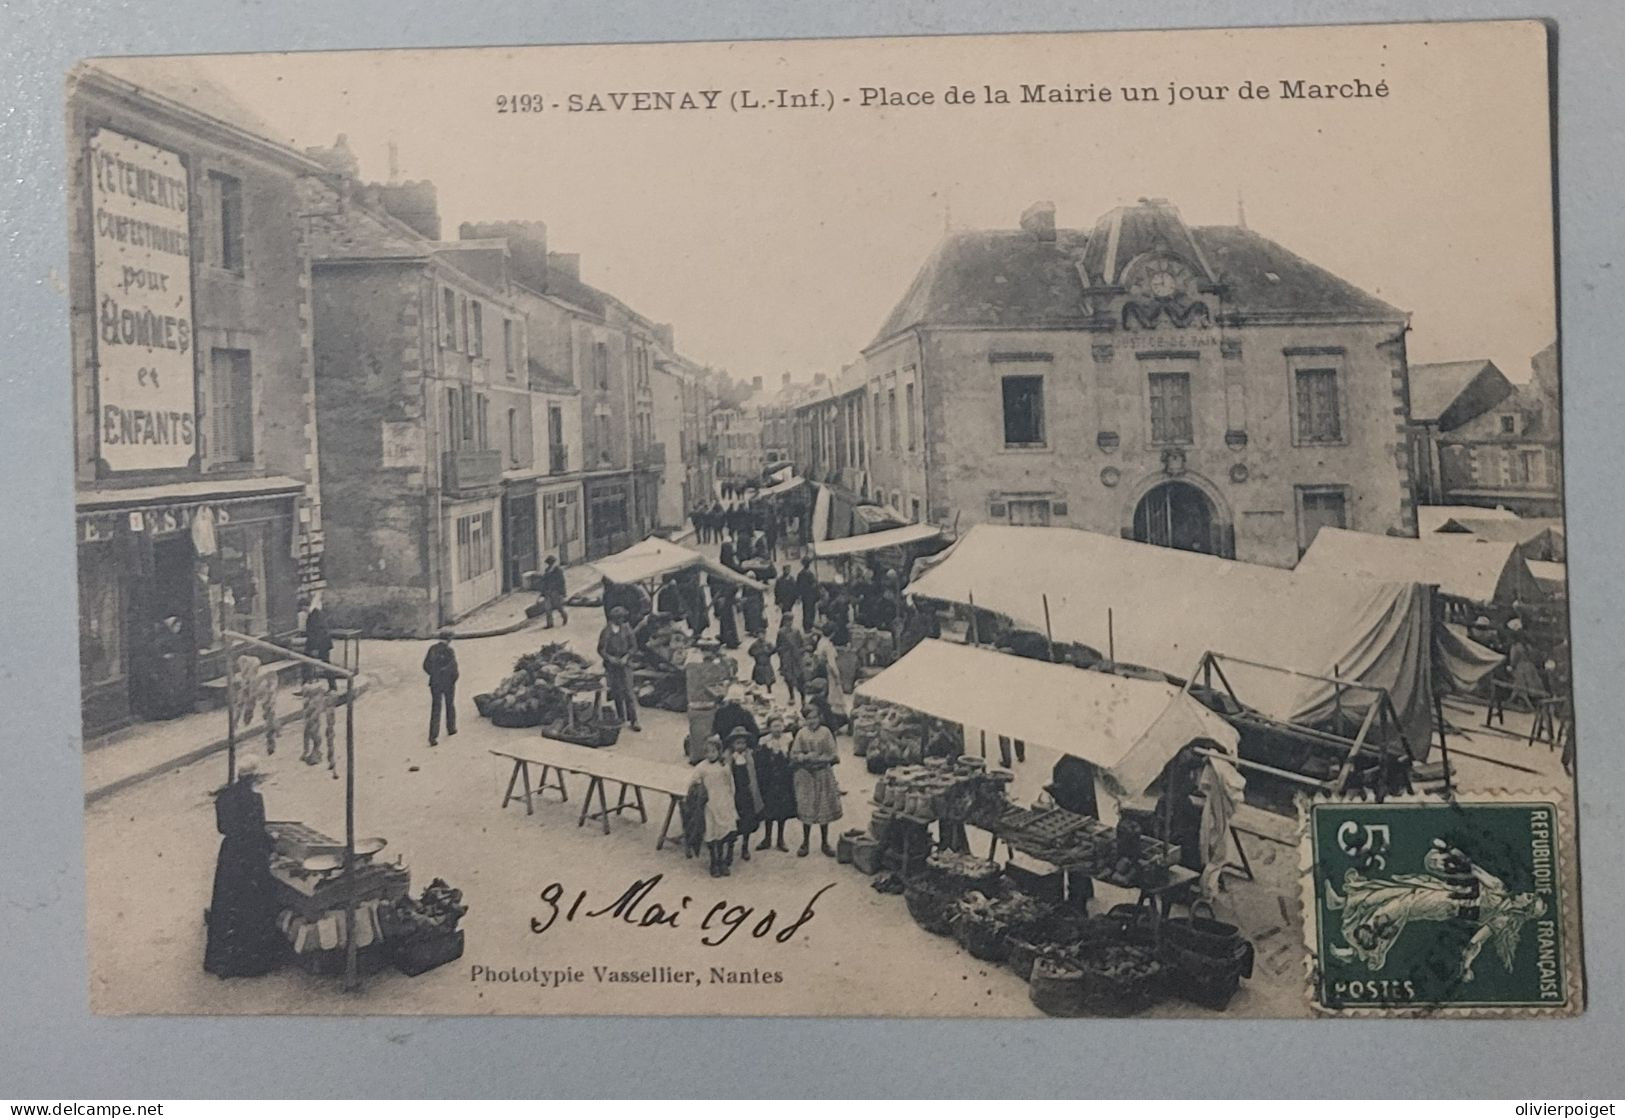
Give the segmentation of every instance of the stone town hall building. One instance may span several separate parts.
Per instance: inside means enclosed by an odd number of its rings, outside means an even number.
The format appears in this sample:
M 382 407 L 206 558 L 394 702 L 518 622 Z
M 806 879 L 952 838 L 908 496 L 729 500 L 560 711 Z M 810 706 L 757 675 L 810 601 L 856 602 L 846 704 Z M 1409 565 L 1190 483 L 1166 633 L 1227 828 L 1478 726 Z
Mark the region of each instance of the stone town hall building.
M 1414 536 L 1416 529 L 1407 442 L 1406 314 L 1242 226 L 1189 227 L 1169 203 L 1155 198 L 1109 212 L 1088 231 L 1057 230 L 1053 206 L 1041 202 L 1023 214 L 1019 229 L 954 233 L 937 248 L 868 347 L 840 397 L 805 405 L 801 450 L 813 477 L 833 478 L 909 518 L 964 529 L 977 522 L 1070 526 L 1282 567 L 1292 567 L 1321 525 Z

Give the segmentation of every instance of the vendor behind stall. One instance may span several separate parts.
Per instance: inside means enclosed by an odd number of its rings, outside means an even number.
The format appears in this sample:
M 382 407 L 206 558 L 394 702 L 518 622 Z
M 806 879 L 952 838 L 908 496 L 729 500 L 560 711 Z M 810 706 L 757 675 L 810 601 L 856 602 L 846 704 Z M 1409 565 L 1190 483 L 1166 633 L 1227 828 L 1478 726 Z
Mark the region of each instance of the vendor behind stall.
M 270 867 L 272 842 L 266 828 L 264 802 L 258 788 L 263 776 L 252 756 L 239 760 L 235 779 L 214 793 L 217 831 L 224 836 L 218 854 L 210 906 L 205 915 L 207 934 L 203 969 L 221 978 L 262 976 L 278 968 L 285 955 L 285 945 L 276 926 L 279 907 L 273 889 Z

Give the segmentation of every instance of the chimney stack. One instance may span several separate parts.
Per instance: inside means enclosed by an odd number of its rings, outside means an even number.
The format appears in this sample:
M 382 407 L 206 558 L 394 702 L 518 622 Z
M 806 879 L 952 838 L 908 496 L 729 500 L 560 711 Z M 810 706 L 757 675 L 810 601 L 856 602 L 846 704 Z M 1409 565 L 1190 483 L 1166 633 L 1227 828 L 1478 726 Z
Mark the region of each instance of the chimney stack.
M 753 391 L 760 392 L 763 387 L 763 379 L 760 375 L 752 377 L 752 385 Z
M 1020 220 L 1020 228 L 1040 241 L 1052 242 L 1056 240 L 1055 207 L 1054 202 L 1040 201 L 1029 206 L 1022 214 Z
M 580 254 L 555 252 L 549 250 L 546 254 L 547 271 L 559 274 L 576 281 L 580 281 Z

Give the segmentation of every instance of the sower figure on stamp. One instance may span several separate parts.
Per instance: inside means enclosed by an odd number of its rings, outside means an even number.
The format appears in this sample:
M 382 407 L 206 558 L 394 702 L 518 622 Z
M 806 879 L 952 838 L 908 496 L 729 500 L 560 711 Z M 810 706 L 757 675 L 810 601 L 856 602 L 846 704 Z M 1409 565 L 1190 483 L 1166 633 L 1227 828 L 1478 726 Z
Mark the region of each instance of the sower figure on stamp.
M 426 654 L 422 667 L 428 679 L 431 701 L 429 729 L 429 746 L 438 745 L 441 715 L 444 708 L 446 736 L 456 736 L 455 688 L 459 673 L 457 659 L 450 643 L 453 637 L 451 629 L 442 629 Z

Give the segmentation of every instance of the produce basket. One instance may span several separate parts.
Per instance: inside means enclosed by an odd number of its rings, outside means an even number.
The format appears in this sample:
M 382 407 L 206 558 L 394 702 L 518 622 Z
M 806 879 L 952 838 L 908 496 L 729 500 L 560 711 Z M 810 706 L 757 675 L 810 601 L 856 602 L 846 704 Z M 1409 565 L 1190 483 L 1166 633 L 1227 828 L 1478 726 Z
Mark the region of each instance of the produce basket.
M 953 934 L 952 918 L 957 895 L 947 891 L 938 883 L 927 879 L 915 878 L 905 882 L 904 896 L 910 915 L 921 928 L 935 935 L 946 936 Z
M 622 724 L 617 721 L 578 722 L 572 726 L 561 721 L 542 725 L 541 736 L 592 748 L 602 748 L 614 745 L 618 740 Z
M 1082 969 L 1070 961 L 1041 957 L 1033 963 L 1029 984 L 1029 996 L 1034 1005 L 1047 1015 L 1062 1017 L 1075 1017 L 1083 1014 L 1086 978 Z
M 867 835 L 861 833 L 853 840 L 852 851 L 852 863 L 856 869 L 868 876 L 879 872 L 882 863 L 881 848 L 879 843 Z
M 836 856 L 838 864 L 851 864 L 853 857 L 853 849 L 854 839 L 860 836 L 866 836 L 866 832 L 859 830 L 848 830 L 838 837 L 836 849 Z
M 448 934 L 444 933 L 419 935 L 402 940 L 386 941 L 390 960 L 397 969 L 408 976 L 416 976 L 461 957 L 464 950 L 464 933 L 460 929 Z
M 1162 986 L 1163 967 L 1149 949 L 1133 946 L 1112 946 L 1080 954 L 1079 964 L 1084 976 L 1083 1012 L 1091 1016 L 1129 1016 L 1142 1012 L 1153 1004 Z
M 1010 945 L 1003 924 L 997 920 L 981 917 L 961 910 L 954 914 L 952 922 L 954 936 L 959 945 L 974 957 L 983 961 L 999 963 L 1009 959 Z

